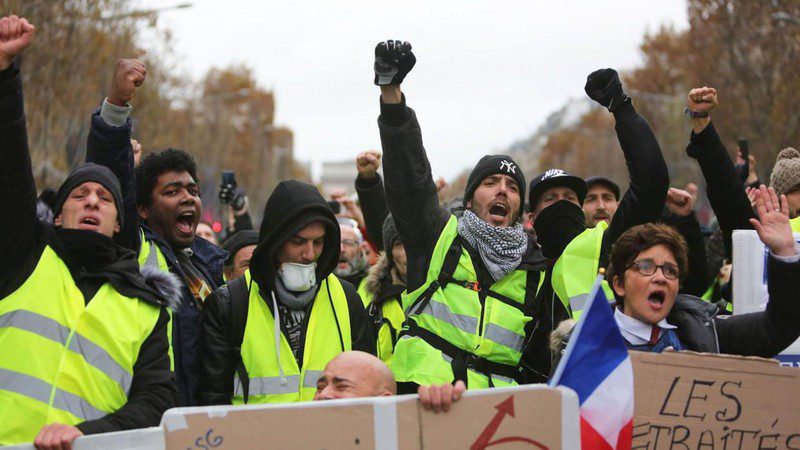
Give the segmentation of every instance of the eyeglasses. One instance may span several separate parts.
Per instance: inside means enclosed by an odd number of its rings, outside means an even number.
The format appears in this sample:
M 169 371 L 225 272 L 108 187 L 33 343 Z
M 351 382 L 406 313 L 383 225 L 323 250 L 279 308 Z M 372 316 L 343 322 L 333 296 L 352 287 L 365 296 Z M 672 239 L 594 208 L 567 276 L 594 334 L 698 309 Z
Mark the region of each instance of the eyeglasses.
M 680 274 L 678 267 L 669 263 L 661 265 L 657 265 L 654 261 L 647 259 L 643 260 L 635 261 L 626 268 L 634 268 L 640 274 L 644 276 L 651 276 L 655 274 L 656 270 L 660 268 L 665 278 L 674 280 L 679 278 Z
M 358 247 L 360 244 L 354 240 L 350 239 L 342 239 L 341 242 L 342 245 L 350 247 Z

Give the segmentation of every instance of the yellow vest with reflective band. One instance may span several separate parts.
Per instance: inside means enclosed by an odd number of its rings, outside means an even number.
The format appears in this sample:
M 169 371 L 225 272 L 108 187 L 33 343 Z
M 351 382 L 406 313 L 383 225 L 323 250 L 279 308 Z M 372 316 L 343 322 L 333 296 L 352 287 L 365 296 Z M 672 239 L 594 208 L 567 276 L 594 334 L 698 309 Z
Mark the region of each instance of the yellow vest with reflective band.
M 589 298 L 589 294 L 597 276 L 603 236 L 608 224 L 604 221 L 600 221 L 594 228 L 588 228 L 572 240 L 565 248 L 553 267 L 552 280 L 552 288 L 564 305 L 571 313 L 573 319 L 578 320 L 581 316 L 584 308 Z M 605 279 L 602 283 L 602 287 L 609 302 L 614 301 L 614 295 Z
M 245 281 L 250 288 L 247 317 L 241 349 L 241 357 L 249 379 L 247 403 L 282 403 L 312 400 L 316 392 L 317 382 L 328 362 L 339 353 L 352 349 L 349 309 L 345 293 L 339 280 L 332 273 L 322 283 L 311 308 L 305 339 L 302 368 L 298 367 L 289 343 L 283 333 L 278 329 L 279 343 L 277 352 L 275 338 L 275 318 L 271 311 L 272 299 L 263 299 L 259 293 L 258 285 L 252 280 L 248 269 L 245 274 Z M 244 404 L 244 390 L 238 375 L 234 379 L 233 404 Z
M 405 290 L 400 298 L 394 297 L 384 299 L 378 311 L 373 302 L 374 296 L 366 290 L 364 285 L 363 293 L 359 292 L 363 303 L 372 321 L 380 323 L 376 337 L 377 349 L 377 356 L 390 367 L 393 358 L 394 350 L 399 334 L 405 320 L 405 316 L 402 305 L 402 298 L 406 296 Z
M 31 275 L 20 288 L 0 301 L 0 415 L 0 445 L 32 442 L 43 426 L 55 422 L 71 425 L 101 418 L 121 408 L 127 401 L 133 375 L 133 367 L 138 358 L 140 346 L 152 332 L 160 315 L 160 307 L 138 299 L 122 296 L 108 282 L 102 285 L 88 305 L 65 264 L 48 245 Z
M 792 232 L 796 233 L 800 233 L 800 217 L 796 217 L 796 218 L 790 220 L 790 224 L 791 226 Z
M 155 242 L 146 239 L 144 231 L 140 228 L 140 251 L 138 257 L 139 268 L 150 267 L 161 270 L 165 272 L 170 272 L 166 258 Z M 172 345 L 173 339 L 173 328 L 170 324 L 168 328 L 168 334 L 170 370 L 174 371 L 174 353 Z M 168 309 L 170 323 L 173 324 L 173 313 L 172 309 Z M 180 299 L 178 299 L 178 304 L 180 304 Z
M 395 348 L 392 365 L 397 381 L 428 385 L 452 382 L 455 378 L 464 379 L 470 389 L 517 384 L 515 378 L 525 342 L 525 326 L 533 319 L 523 312 L 526 296 L 526 286 L 535 295 L 535 280 L 528 287 L 528 271 L 517 270 L 489 286 L 480 286 L 472 260 L 457 233 L 457 217 L 451 216 L 440 236 L 433 251 L 425 284 L 406 296 L 404 303 L 408 317 Z

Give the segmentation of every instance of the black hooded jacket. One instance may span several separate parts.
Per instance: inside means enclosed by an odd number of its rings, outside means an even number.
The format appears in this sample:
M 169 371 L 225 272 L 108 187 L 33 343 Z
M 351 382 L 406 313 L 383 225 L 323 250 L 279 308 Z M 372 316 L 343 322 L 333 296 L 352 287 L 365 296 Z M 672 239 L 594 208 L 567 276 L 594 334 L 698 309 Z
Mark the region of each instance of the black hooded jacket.
M 50 246 L 69 269 L 74 281 L 88 303 L 104 283 L 110 283 L 120 294 L 162 306 L 161 313 L 151 333 L 143 342 L 133 369 L 133 376 L 127 403 L 117 411 L 97 420 L 87 421 L 76 426 L 85 434 L 90 434 L 153 426 L 157 426 L 164 411 L 177 404 L 177 391 L 168 356 L 167 326 L 169 319 L 165 306 L 169 289 L 175 289 L 168 280 L 161 279 L 163 290 L 156 286 L 152 277 L 141 276 L 134 253 L 116 244 L 106 236 L 86 230 L 68 230 L 56 228 L 37 217 L 37 198 L 27 140 L 26 118 L 24 114 L 21 76 L 16 66 L 0 71 L 0 153 L 4 162 L 0 167 L 0 241 L 0 250 L 3 256 L 0 260 L 0 302 L 24 284 L 34 271 L 46 246 Z
M 332 273 L 338 262 L 340 247 L 340 237 L 339 228 L 334 215 L 317 189 L 311 185 L 293 179 L 279 183 L 267 202 L 259 235 L 259 242 L 251 259 L 250 274 L 259 287 L 262 299 L 270 298 L 269 292 L 274 289 L 274 281 L 278 267 L 277 254 L 282 244 L 311 222 L 322 222 L 326 228 L 322 253 L 317 260 L 316 278 L 318 283 L 315 289 L 319 289 L 323 280 Z M 241 298 L 230 294 L 234 291 L 223 285 L 206 299 L 202 327 L 201 352 L 203 356 L 200 392 L 201 404 L 230 404 L 232 399 L 234 373 L 239 363 L 239 353 L 246 320 L 247 308 L 232 302 L 246 302 L 248 298 Z M 366 311 L 353 285 L 340 279 L 347 299 L 351 329 L 352 349 L 376 354 L 375 341 Z M 309 314 L 306 315 L 299 353 L 303 351 Z M 233 317 L 234 311 L 244 316 Z M 272 302 L 266 302 L 272 312 Z M 295 357 L 302 361 L 302 354 Z M 264 337 L 271 340 L 271 336 Z

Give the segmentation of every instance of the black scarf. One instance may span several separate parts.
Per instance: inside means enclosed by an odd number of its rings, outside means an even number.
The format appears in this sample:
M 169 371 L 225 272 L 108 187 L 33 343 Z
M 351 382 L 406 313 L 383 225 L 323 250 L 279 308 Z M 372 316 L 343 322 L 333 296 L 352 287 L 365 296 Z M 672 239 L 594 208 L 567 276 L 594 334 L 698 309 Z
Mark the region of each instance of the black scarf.
M 566 246 L 578 235 L 586 229 L 585 222 L 585 216 L 581 208 L 573 203 L 566 200 L 560 200 L 545 208 L 539 213 L 535 219 L 533 226 L 536 232 L 537 240 L 542 249 L 542 254 L 551 261 L 558 259 Z
M 128 297 L 136 297 L 155 304 L 164 305 L 164 301 L 146 281 L 140 272 L 137 258 L 134 252 L 117 244 L 109 237 L 92 231 L 71 229 L 55 228 L 49 241 L 57 254 L 64 261 L 77 284 L 90 283 L 98 288 L 107 281 L 121 294 Z

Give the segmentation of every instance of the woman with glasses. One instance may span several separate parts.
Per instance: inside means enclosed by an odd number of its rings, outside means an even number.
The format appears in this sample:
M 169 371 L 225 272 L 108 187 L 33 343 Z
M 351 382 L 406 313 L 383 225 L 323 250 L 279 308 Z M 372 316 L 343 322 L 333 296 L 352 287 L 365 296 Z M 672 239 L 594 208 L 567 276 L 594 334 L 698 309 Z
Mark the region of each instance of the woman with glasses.
M 768 287 L 770 300 L 764 312 L 718 317 L 718 307 L 691 295 L 678 295 L 680 282 L 687 274 L 687 251 L 685 241 L 677 231 L 667 225 L 647 224 L 634 227 L 623 234 L 613 246 L 607 276 L 616 298 L 615 318 L 623 336 L 631 349 L 654 352 L 660 352 L 668 348 L 705 352 L 772 357 L 784 349 L 800 336 L 800 298 L 795 294 L 800 286 L 800 247 L 795 243 L 789 223 L 787 202 L 784 195 L 779 199 L 773 190 L 762 186 L 757 195 L 756 209 L 760 220 L 751 219 L 752 224 L 769 250 L 768 267 Z

